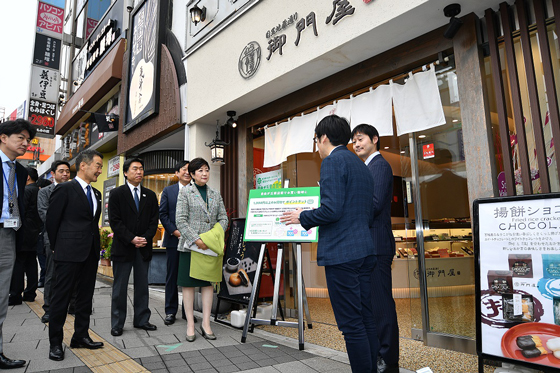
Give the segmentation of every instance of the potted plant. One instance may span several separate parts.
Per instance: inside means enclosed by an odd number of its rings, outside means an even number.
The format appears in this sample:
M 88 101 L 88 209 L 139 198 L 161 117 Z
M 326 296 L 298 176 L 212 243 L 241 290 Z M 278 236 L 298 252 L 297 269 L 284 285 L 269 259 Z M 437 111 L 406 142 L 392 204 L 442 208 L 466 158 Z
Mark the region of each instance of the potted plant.
M 100 257 L 101 265 L 106 266 L 111 266 L 111 250 L 113 238 L 114 233 L 107 229 L 100 229 Z

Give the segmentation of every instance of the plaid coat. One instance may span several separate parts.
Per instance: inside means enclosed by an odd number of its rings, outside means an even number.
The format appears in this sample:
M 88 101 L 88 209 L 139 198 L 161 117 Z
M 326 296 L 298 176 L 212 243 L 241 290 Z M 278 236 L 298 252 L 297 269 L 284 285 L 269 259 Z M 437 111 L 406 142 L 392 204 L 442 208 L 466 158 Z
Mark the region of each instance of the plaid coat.
M 207 186 L 208 208 L 195 185 L 191 184 L 181 189 L 178 197 L 176 211 L 176 224 L 177 228 L 181 234 L 177 250 L 185 252 L 184 245 L 191 246 L 196 240 L 200 238 L 200 234 L 211 230 L 216 223 L 220 224 L 225 232 L 228 226 L 228 220 L 223 200 L 220 194 L 216 191 Z

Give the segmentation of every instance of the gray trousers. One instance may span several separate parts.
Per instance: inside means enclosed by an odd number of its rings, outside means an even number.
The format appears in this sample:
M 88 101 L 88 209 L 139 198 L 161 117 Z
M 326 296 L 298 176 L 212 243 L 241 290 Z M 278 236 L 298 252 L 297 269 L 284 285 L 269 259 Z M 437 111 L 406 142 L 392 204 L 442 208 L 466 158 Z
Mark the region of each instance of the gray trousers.
M 133 303 L 134 309 L 133 326 L 142 326 L 148 323 L 150 319 L 151 313 L 149 306 L 148 271 L 150 262 L 144 261 L 139 251 L 136 251 L 135 256 L 133 261 L 125 262 L 117 262 L 113 261 L 113 272 L 114 278 L 112 292 L 111 315 L 111 328 L 123 328 L 126 320 L 127 306 L 127 302 L 128 298 L 127 293 L 128 283 L 131 271 L 133 269 L 134 286 L 133 284 L 134 292 Z
M 50 249 L 50 244 L 45 244 L 46 267 L 44 285 L 44 301 L 43 310 L 48 313 L 50 305 L 52 286 L 53 282 L 54 264 L 53 259 L 54 255 Z
M 9 299 L 9 292 L 11 279 L 15 261 L 16 245 L 16 232 L 10 228 L 0 228 L 0 306 L 0 353 L 3 353 L 3 342 L 2 327 L 7 315 Z

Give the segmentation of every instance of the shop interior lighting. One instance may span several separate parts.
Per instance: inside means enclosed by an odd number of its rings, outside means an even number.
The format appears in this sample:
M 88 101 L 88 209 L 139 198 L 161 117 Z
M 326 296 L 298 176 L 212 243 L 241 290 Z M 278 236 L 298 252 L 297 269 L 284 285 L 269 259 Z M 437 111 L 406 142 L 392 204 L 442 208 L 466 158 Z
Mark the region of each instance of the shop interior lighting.
M 196 5 L 190 9 L 191 20 L 194 24 L 196 26 L 199 22 L 203 22 L 206 18 L 206 7 L 203 6 L 202 9 L 197 6 L 199 5 Z
M 389 149 L 389 146 L 385 146 L 387 147 L 384 147 L 384 149 Z
M 453 119 L 452 122 L 455 123 L 459 121 L 458 119 Z
M 232 127 L 232 128 L 236 128 L 237 126 L 237 119 L 233 118 L 236 116 L 236 111 L 227 111 L 227 115 L 229 118 L 226 123 L 226 125 L 228 125 Z
M 444 8 L 444 14 L 446 17 L 450 17 L 450 21 L 448 26 L 443 36 L 448 39 L 453 39 L 453 38 L 463 24 L 462 20 L 455 17 L 461 12 L 461 8 L 460 4 L 455 3 L 449 5 Z
M 417 137 L 421 139 L 426 138 L 426 135 L 420 135 Z

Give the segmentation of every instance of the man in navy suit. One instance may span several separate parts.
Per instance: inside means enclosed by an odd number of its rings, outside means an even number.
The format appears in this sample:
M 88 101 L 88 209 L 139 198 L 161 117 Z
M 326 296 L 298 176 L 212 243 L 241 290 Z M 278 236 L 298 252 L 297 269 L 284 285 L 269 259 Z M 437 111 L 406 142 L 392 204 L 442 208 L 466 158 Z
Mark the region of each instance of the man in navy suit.
M 165 294 L 165 312 L 166 316 L 164 321 L 165 325 L 170 325 L 174 323 L 176 318 L 176 313 L 178 309 L 178 296 L 177 281 L 179 257 L 177 250 L 178 242 L 181 235 L 176 226 L 176 210 L 177 200 L 180 189 L 188 185 L 191 181 L 191 177 L 188 171 L 189 161 L 184 160 L 177 163 L 175 167 L 175 174 L 180 182 L 164 188 L 161 197 L 159 210 L 160 220 L 165 230 L 163 241 L 163 245 L 166 249 L 167 263 L 167 268 Z
M 317 254 L 317 264 L 325 267 L 325 271 L 329 295 L 338 327 L 343 333 L 351 366 L 353 372 L 373 372 L 376 367 L 378 351 L 378 342 L 371 300 L 372 276 L 376 263 L 370 229 L 372 213 L 372 204 L 363 202 L 373 200 L 373 180 L 365 165 L 346 147 L 351 137 L 350 127 L 346 119 L 331 115 L 321 120 L 315 129 L 315 141 L 322 161 L 320 173 L 320 197 L 321 205 L 318 209 L 304 211 L 300 209 L 284 213 L 280 220 L 287 224 L 301 224 L 306 231 L 315 226 L 320 226 Z
M 394 373 L 399 371 L 398 363 L 399 357 L 399 332 L 395 304 L 392 294 L 392 284 L 391 269 L 393 258 L 395 254 L 395 243 L 391 223 L 391 201 L 393 193 L 393 173 L 390 165 L 379 152 L 379 134 L 376 128 L 367 124 L 359 124 L 352 132 L 352 139 L 354 151 L 366 164 L 373 178 L 374 193 L 372 214 L 373 222 L 370 232 L 374 243 L 374 251 L 377 258 L 377 265 L 373 273 L 372 300 L 380 347 L 377 363 L 379 373 Z
M 0 124 L 0 158 L 3 176 L 0 185 L 0 233 L 0 369 L 9 369 L 22 367 L 27 363 L 23 360 L 13 360 L 3 355 L 3 343 L 2 328 L 8 311 L 9 293 L 10 283 L 16 255 L 16 248 L 22 247 L 24 231 L 21 226 L 25 219 L 24 198 L 24 190 L 27 178 L 27 171 L 22 165 L 15 161 L 18 156 L 24 155 L 31 140 L 35 135 L 36 131 L 28 121 L 21 119 L 13 121 L 8 121 Z

